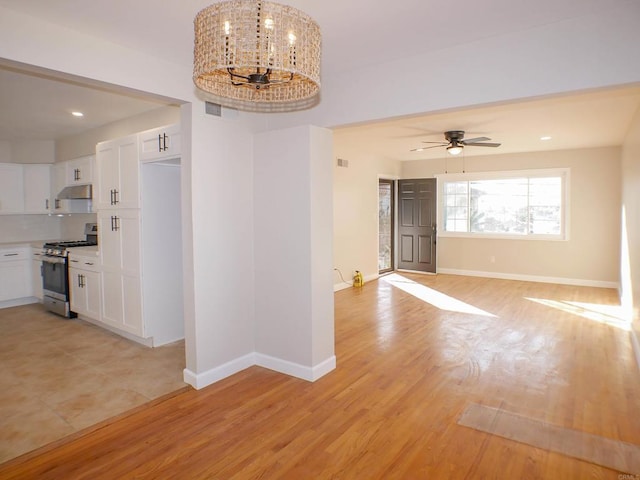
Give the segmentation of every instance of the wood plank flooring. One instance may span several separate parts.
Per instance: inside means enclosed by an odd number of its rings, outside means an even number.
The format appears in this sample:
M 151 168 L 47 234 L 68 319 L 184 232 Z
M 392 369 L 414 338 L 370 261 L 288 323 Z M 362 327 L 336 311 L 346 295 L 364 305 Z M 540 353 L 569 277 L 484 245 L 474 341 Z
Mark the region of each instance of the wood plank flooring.
M 444 275 L 425 276 L 402 273 L 367 283 L 364 287 L 335 293 L 337 369 L 313 384 L 255 366 L 200 391 L 186 391 L 103 424 L 83 434 L 0 465 L 0 479 L 116 479 L 139 478 L 170 479 L 474 479 L 479 478 L 618 479 L 620 474 L 640 475 L 640 472 L 618 472 L 595 464 L 459 425 L 458 420 L 470 403 L 484 405 L 550 424 L 640 446 L 640 379 L 627 332 L 615 325 L 615 315 L 603 308 L 617 306 L 617 293 L 613 290 Z

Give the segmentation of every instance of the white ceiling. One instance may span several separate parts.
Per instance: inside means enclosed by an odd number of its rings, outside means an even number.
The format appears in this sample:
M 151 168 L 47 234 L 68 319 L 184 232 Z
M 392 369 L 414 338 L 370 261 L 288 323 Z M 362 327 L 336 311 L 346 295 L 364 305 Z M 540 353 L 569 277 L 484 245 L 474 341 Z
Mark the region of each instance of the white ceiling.
M 151 110 L 158 108 L 167 103 L 148 98 L 138 98 L 78 84 L 7 68 L 0 68 L 0 140 L 11 141 L 38 140 L 53 140 L 75 134 Z M 80 118 L 71 115 L 71 111 L 80 111 L 85 115 Z
M 534 151 L 600 147 L 621 145 L 634 115 L 640 107 L 640 87 L 630 87 L 609 90 L 457 111 L 432 114 L 416 117 L 393 120 L 372 124 L 336 129 L 335 137 L 345 144 L 358 146 L 362 152 L 397 160 L 415 160 L 444 158 L 447 150 L 443 147 L 436 147 L 419 152 L 410 151 L 423 146 L 428 147 L 423 141 L 444 141 L 444 131 L 463 130 L 466 138 L 489 137 L 492 143 L 502 143 L 498 148 L 468 146 L 464 148 L 464 156 L 513 153 Z M 544 136 L 551 136 L 550 140 L 539 140 Z
M 617 6 L 632 4 L 638 0 L 467 0 L 397 0 L 390 9 L 366 0 L 282 0 L 310 14 L 320 25 L 323 36 L 323 77 L 392 59 L 416 55 L 507 33 L 529 29 L 584 15 L 594 15 Z M 499 148 L 466 148 L 465 155 L 620 144 L 631 117 L 640 104 L 638 89 L 620 90 L 454 112 L 439 113 L 339 131 L 384 156 L 406 160 L 442 156 L 439 148 L 417 153 L 409 153 L 423 141 L 441 140 L 444 130 L 467 130 L 467 137 L 486 136 L 504 144 Z M 213 2 L 206 0 L 137 0 L 133 2 L 118 0 L 0 0 L 1 6 L 43 19 L 187 66 L 192 65 L 193 39 L 193 19 L 197 11 Z M 77 132 L 77 126 L 89 128 L 159 106 L 156 101 L 109 95 L 105 92 L 76 86 L 42 84 L 42 78 L 16 81 L 14 72 L 0 72 L 0 139 L 14 137 L 55 138 Z M 86 109 L 82 124 L 67 114 L 70 109 Z M 539 141 L 540 135 L 551 135 L 554 139 L 546 143 Z M 433 68 L 446 68 L 445 64 Z

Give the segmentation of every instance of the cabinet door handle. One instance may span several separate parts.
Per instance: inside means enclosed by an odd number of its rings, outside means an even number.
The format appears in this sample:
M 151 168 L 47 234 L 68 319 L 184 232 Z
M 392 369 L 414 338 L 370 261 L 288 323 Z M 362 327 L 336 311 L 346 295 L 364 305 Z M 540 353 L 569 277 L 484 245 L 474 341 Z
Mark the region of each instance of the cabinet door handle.
M 89 265 L 91 266 L 95 264 L 92 262 L 85 262 L 85 265 Z
M 116 188 L 114 191 L 114 200 L 115 200 L 114 204 L 118 204 L 120 202 L 119 197 L 119 192 Z
M 110 205 L 114 205 L 114 189 L 111 189 L 110 192 Z
M 158 134 L 158 151 L 161 152 L 162 152 L 163 148 L 162 147 L 162 138 L 160 134 Z
M 45 199 L 45 209 L 48 210 L 49 208 L 49 199 Z
M 54 203 L 54 207 L 55 209 L 59 209 L 60 207 L 60 200 L 56 198 Z
M 163 149 L 164 151 L 168 150 L 167 139 L 168 138 L 165 132 L 163 135 L 163 143 L 164 147 Z
M 77 274 L 77 285 L 80 289 L 82 287 L 81 282 L 81 275 L 79 274 Z
M 18 253 L 11 253 L 7 254 L 4 254 L 5 257 L 14 256 L 18 256 Z
M 111 230 L 114 231 L 118 231 L 119 229 L 119 217 L 115 216 L 111 216 Z
M 78 263 L 78 260 L 75 260 L 73 259 L 69 261 L 72 263 Z

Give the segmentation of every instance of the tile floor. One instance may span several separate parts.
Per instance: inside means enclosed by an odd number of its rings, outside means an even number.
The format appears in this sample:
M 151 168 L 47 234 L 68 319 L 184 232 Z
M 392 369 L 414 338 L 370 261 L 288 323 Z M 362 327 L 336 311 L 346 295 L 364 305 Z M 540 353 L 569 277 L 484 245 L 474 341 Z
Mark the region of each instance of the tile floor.
M 25 306 L 0 309 L 0 463 L 107 419 L 185 386 L 182 375 L 185 364 L 184 341 L 156 348 L 148 348 L 78 319 L 65 319 L 44 310 L 39 303 Z

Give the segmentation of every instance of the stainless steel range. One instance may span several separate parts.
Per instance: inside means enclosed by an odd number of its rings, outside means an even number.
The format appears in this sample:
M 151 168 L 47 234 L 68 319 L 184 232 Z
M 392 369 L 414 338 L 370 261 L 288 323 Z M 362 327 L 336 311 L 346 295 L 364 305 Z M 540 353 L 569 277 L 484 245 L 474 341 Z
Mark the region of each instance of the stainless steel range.
M 68 318 L 74 317 L 77 315 L 70 311 L 69 300 L 68 267 L 68 259 L 69 249 L 76 247 L 90 246 L 97 245 L 97 223 L 87 223 L 85 226 L 85 240 L 70 241 L 50 242 L 44 244 L 42 253 L 43 262 L 42 266 L 43 280 L 43 305 L 50 311 Z

